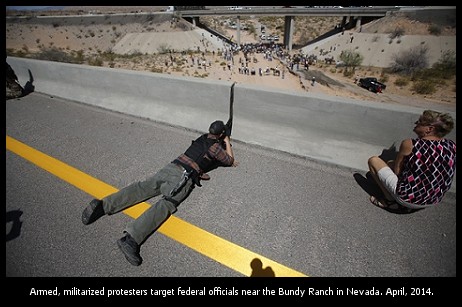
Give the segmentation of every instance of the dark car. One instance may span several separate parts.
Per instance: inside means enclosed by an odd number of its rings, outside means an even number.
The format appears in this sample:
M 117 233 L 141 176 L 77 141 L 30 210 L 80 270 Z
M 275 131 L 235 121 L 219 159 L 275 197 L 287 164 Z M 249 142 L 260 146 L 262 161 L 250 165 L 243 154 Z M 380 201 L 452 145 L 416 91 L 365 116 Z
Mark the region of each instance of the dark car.
M 364 78 L 360 78 L 358 81 L 358 85 L 369 90 L 370 91 L 376 93 L 381 93 L 386 87 L 386 85 L 378 81 L 377 78 L 373 77 L 366 77 Z

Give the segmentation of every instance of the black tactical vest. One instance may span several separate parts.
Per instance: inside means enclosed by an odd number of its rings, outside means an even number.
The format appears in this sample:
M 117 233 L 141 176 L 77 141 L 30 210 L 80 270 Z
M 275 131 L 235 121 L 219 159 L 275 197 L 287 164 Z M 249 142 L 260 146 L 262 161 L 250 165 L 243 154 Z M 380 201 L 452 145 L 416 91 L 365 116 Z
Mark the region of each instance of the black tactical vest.
M 205 173 L 217 167 L 218 166 L 217 162 L 213 158 L 209 156 L 208 151 L 211 146 L 220 141 L 216 139 L 207 138 L 208 134 L 204 134 L 192 142 L 191 146 L 186 150 L 185 155 L 189 157 L 197 163 L 202 171 Z

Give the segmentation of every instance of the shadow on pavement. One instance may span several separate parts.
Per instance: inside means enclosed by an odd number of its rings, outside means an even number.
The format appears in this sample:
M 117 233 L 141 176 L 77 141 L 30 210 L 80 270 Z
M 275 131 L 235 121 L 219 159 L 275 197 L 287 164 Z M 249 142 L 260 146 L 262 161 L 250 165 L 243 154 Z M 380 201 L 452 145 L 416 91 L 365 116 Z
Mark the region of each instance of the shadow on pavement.
M 21 230 L 22 223 L 20 220 L 20 218 L 23 213 L 21 210 L 14 210 L 6 212 L 6 222 L 7 226 L 12 221 L 12 225 L 10 230 L 6 235 L 6 242 L 7 242 L 17 237 L 19 237 Z
M 382 192 L 370 173 L 371 172 L 367 172 L 366 177 L 358 173 L 354 173 L 353 176 L 355 180 L 358 184 L 369 196 L 373 196 L 379 199 L 384 199 L 383 192 Z M 382 208 L 376 206 L 376 207 L 395 214 L 409 214 L 423 209 L 412 210 L 401 206 L 396 207 L 398 208 Z M 372 203 L 370 204 L 375 206 Z
M 367 172 L 365 177 L 359 173 L 354 173 L 353 176 L 355 180 L 358 184 L 369 196 L 373 196 L 379 199 L 383 199 L 384 197 L 383 193 L 378 185 L 375 181 L 370 172 Z M 379 157 L 386 162 L 390 160 L 395 160 L 397 153 L 395 144 L 392 144 L 388 149 L 384 149 Z M 389 207 L 387 208 L 376 207 L 392 213 L 397 214 L 410 214 L 423 209 L 409 209 L 405 207 L 397 205 L 396 208 Z
M 251 263 L 250 265 L 252 269 L 252 272 L 250 277 L 275 277 L 275 274 L 272 268 L 268 266 L 269 267 L 263 268 L 263 266 L 262 261 L 258 258 L 254 258 Z

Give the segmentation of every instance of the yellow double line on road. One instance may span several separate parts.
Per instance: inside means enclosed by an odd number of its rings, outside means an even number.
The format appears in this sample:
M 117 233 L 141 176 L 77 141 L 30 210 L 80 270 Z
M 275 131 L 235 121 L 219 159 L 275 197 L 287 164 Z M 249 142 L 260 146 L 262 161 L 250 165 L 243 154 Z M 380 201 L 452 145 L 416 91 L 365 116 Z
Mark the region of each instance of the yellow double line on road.
M 254 276 L 260 274 L 251 267 L 252 262 L 259 263 L 256 259 L 260 260 L 263 268 L 271 268 L 276 277 L 308 277 L 306 275 L 228 241 L 172 215 L 157 231 L 218 262 L 246 276 Z M 6 149 L 21 157 L 96 198 L 101 198 L 117 191 L 117 189 L 85 173 L 62 162 L 39 151 L 13 138 L 6 136 Z M 131 217 L 136 219 L 151 205 L 145 202 L 122 211 Z

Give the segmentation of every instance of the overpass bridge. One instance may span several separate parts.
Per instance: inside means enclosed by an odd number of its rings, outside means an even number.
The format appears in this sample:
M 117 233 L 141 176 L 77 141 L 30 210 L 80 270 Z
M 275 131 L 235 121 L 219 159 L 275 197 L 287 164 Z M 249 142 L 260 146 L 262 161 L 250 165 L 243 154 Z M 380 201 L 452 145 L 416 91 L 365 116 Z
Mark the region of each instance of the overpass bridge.
M 378 18 L 383 17 L 393 11 L 399 10 L 399 8 L 392 6 L 384 6 L 380 7 L 356 7 L 336 8 L 332 7 L 324 8 L 310 8 L 288 7 L 257 7 L 237 9 L 230 9 L 227 7 L 214 7 L 210 9 L 188 10 L 177 10 L 173 13 L 178 17 L 188 19 L 195 25 L 199 25 L 199 18 L 205 16 L 236 16 L 237 35 L 236 39 L 239 46 L 240 44 L 240 16 L 283 16 L 285 20 L 284 27 L 284 37 L 283 44 L 288 51 L 292 50 L 292 44 L 294 21 L 295 16 L 312 16 L 317 17 L 326 16 L 333 17 L 337 16 L 343 18 L 339 30 L 346 28 L 360 27 L 362 18 Z

